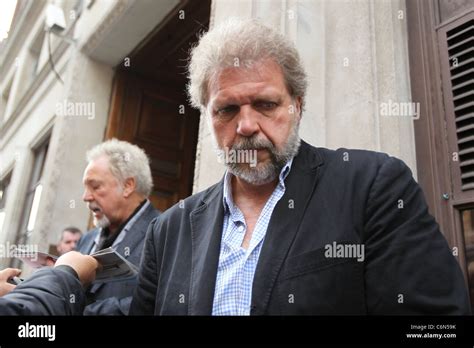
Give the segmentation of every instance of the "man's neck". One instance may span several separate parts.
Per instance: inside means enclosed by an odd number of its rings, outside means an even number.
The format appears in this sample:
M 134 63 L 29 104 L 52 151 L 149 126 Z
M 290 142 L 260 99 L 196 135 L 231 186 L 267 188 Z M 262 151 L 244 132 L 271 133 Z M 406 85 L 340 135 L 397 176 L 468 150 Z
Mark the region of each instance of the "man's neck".
M 107 228 L 109 232 L 109 235 L 114 235 L 118 230 L 121 225 L 121 223 L 114 223 L 116 224 L 111 223 Z
M 251 201 L 258 205 L 265 204 L 265 203 L 271 195 L 278 183 L 278 178 L 269 183 L 261 185 L 257 185 L 251 184 L 233 175 L 231 182 L 233 199 L 235 204 L 239 207 L 239 202 L 246 202 Z
M 123 218 L 119 221 L 110 224 L 108 228 L 111 235 L 115 234 L 120 227 L 121 227 L 123 223 L 127 221 L 134 212 L 143 201 L 146 198 L 140 197 L 135 198 L 133 201 L 121 210 L 124 212 L 121 214 Z
M 244 236 L 241 246 L 246 249 L 249 247 L 253 232 L 259 216 L 262 210 L 275 188 L 278 182 L 278 178 L 271 182 L 263 185 L 253 185 L 233 175 L 232 180 L 232 192 L 234 204 L 240 209 L 243 215 L 247 226 L 247 230 Z

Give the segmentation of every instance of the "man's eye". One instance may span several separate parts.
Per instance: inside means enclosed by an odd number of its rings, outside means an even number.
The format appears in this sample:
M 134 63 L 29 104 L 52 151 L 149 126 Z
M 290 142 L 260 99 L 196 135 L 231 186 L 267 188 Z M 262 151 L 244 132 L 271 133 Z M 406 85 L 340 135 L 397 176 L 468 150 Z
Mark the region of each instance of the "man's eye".
M 224 116 L 233 114 L 237 112 L 238 112 L 239 107 L 236 105 L 230 105 L 217 109 L 217 110 L 216 114 L 220 116 Z
M 268 101 L 261 101 L 256 103 L 256 107 L 262 109 L 267 110 L 271 110 L 275 108 L 278 104 L 274 102 Z

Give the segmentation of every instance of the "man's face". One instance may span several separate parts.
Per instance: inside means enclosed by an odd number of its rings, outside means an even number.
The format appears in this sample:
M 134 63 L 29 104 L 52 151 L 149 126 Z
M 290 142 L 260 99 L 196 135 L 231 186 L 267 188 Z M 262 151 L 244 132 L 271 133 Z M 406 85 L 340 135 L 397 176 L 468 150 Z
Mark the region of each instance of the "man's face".
M 113 175 L 109 168 L 109 162 L 107 156 L 102 156 L 90 162 L 86 168 L 84 173 L 83 182 L 85 189 L 83 196 L 83 200 L 88 203 L 88 208 L 92 211 L 95 226 L 104 228 L 110 225 L 119 225 L 126 217 L 121 216 L 122 209 L 127 203 L 123 193 L 122 185 L 119 182 Z
M 62 238 L 57 248 L 58 251 L 61 255 L 75 249 L 78 242 L 82 234 L 78 233 L 73 233 L 69 231 L 64 231 L 62 235 Z
M 291 97 L 286 87 L 281 69 L 273 60 L 267 59 L 255 63 L 249 68 L 228 68 L 221 71 L 209 84 L 209 99 L 207 107 L 207 111 L 211 118 L 211 124 L 216 143 L 219 149 L 224 151 L 229 150 L 239 151 L 246 150 L 256 151 L 257 157 L 257 165 L 253 166 L 248 163 L 226 163 L 230 172 L 250 183 L 258 185 L 264 184 L 275 180 L 284 164 L 297 153 L 299 145 L 298 129 L 301 112 L 301 99 Z

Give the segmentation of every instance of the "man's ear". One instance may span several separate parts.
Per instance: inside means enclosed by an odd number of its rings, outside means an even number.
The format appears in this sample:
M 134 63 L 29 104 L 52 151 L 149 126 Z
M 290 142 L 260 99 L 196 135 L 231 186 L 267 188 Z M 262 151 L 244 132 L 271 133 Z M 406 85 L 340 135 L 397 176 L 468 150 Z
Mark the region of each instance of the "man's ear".
M 295 96 L 295 107 L 297 116 L 301 121 L 302 113 L 302 103 L 303 101 L 301 96 L 297 96 L 296 98 Z
M 123 195 L 126 199 L 127 198 L 134 192 L 135 192 L 136 186 L 136 182 L 134 177 L 128 177 L 130 178 L 126 178 L 123 185 Z

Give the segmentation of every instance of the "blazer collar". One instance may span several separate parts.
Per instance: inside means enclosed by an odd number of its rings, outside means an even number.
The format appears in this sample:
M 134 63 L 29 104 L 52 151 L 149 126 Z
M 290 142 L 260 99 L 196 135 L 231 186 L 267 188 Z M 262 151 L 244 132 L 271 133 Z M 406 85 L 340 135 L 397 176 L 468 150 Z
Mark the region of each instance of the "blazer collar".
M 317 150 L 306 143 L 302 141 L 298 155 L 294 158 L 291 171 L 286 179 L 286 188 L 285 193 L 274 209 L 267 231 L 254 278 L 252 297 L 253 314 L 263 314 L 268 303 L 274 283 L 284 260 L 295 236 L 307 205 L 316 185 L 318 167 L 323 164 L 323 159 Z M 213 302 L 219 257 L 224 213 L 223 204 L 223 180 L 209 189 L 198 207 L 190 213 L 190 220 L 192 244 L 192 265 L 190 285 L 190 296 L 189 315 L 211 315 Z M 293 199 L 293 209 L 290 204 Z
M 90 232 L 83 237 L 81 238 L 84 238 L 84 245 L 79 248 L 80 252 L 84 254 L 91 254 L 92 248 L 93 248 L 95 244 L 95 240 L 100 233 L 100 228 L 96 228 Z M 90 234 L 90 236 L 87 235 Z

